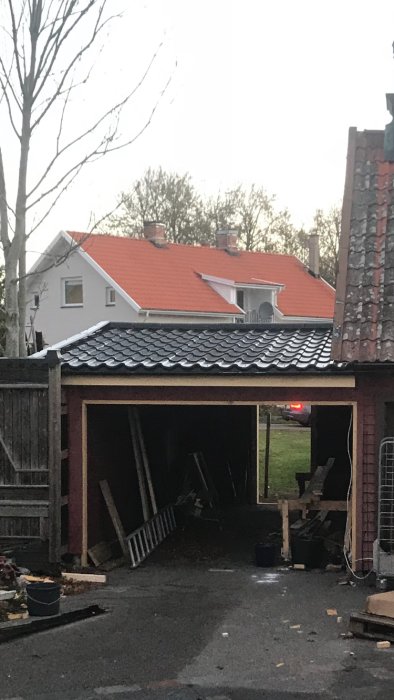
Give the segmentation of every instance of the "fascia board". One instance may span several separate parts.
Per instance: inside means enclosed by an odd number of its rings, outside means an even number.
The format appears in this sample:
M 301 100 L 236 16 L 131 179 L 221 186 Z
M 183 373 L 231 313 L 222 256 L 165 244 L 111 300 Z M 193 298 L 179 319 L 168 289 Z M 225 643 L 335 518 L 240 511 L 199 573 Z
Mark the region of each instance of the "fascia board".
M 135 300 L 127 294 L 121 286 L 97 263 L 93 259 L 89 254 L 80 247 L 76 248 L 76 250 L 81 256 L 109 285 L 113 287 L 120 296 L 138 313 L 141 311 L 141 308 Z M 71 242 L 73 241 L 72 237 L 67 232 L 63 232 L 66 239 Z
M 223 278 L 212 275 L 202 273 L 198 273 L 204 281 L 212 282 L 229 286 L 235 286 L 235 281 L 227 278 Z
M 238 314 L 235 310 L 234 313 L 228 312 L 215 312 L 193 311 L 172 310 L 154 309 L 141 309 L 141 313 L 148 313 L 153 315 L 172 316 L 185 316 L 210 317 L 214 318 L 221 317 L 226 317 L 231 318 L 238 317 L 242 317 L 246 314 L 241 309 Z M 241 308 L 234 305 L 237 309 Z
M 268 283 L 252 284 L 246 283 L 242 283 L 235 283 L 235 288 L 262 290 L 260 289 L 275 291 L 281 291 L 285 286 L 284 284 Z
M 35 359 L 40 358 L 46 357 L 47 351 L 52 350 L 62 349 L 62 348 L 80 340 L 83 340 L 110 323 L 107 319 L 106 321 L 102 321 L 87 329 L 45 348 L 44 349 L 29 356 L 29 358 Z
M 60 231 L 53 240 L 47 247 L 28 271 L 27 273 L 28 279 L 31 275 L 40 273 L 40 267 L 45 261 L 49 254 L 54 250 L 61 239 L 65 237 L 65 231 Z

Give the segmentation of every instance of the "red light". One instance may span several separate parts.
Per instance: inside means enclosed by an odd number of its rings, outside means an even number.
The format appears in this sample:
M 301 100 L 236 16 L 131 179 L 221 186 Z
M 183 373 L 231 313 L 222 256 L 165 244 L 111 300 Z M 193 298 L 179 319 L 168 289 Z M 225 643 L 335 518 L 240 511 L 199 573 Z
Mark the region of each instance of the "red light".
M 292 410 L 296 410 L 299 411 L 303 409 L 303 404 L 299 402 L 294 402 L 296 403 L 290 403 L 290 407 Z

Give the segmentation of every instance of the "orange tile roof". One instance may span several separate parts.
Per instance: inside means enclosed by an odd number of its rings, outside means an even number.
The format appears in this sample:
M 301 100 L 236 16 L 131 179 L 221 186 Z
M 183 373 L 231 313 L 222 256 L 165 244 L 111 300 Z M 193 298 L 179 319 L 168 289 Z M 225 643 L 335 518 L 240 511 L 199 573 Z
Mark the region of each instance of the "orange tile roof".
M 278 295 L 278 308 L 284 315 L 317 318 L 332 318 L 333 314 L 335 293 L 329 285 L 309 274 L 304 265 L 295 257 L 287 255 L 240 251 L 238 255 L 230 255 L 225 251 L 213 247 L 170 244 L 160 249 L 145 239 L 93 234 L 81 244 L 82 249 L 143 309 L 228 314 L 239 313 L 238 308 L 221 297 L 200 275 L 207 275 L 227 279 L 242 285 L 261 285 L 263 280 L 271 280 L 267 284 L 285 285 Z M 67 232 L 77 241 L 87 234 Z

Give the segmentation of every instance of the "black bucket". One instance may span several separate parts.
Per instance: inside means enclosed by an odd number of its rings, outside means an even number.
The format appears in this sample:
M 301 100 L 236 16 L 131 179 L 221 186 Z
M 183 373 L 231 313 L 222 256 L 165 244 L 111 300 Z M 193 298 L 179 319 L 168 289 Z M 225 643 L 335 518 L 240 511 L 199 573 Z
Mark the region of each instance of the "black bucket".
M 322 539 L 314 537 L 308 538 L 294 537 L 291 542 L 292 562 L 294 564 L 303 564 L 308 568 L 318 568 L 322 565 L 324 553 L 324 547 Z
M 34 583 L 31 583 L 26 586 L 27 600 L 27 607 L 30 616 L 52 616 L 59 613 L 60 601 L 60 594 L 61 586 L 53 582 L 38 582 Z
M 263 567 L 272 567 L 275 565 L 276 551 L 276 547 L 272 544 L 267 544 L 259 543 L 255 545 L 255 560 L 256 566 Z

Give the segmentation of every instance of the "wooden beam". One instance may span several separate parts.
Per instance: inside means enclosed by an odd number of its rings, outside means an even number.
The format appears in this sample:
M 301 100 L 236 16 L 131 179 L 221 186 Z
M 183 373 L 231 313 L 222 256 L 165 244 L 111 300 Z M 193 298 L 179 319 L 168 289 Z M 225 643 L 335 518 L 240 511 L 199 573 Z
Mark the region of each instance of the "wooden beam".
M 104 583 L 106 583 L 106 575 L 104 574 L 77 573 L 71 572 L 62 572 L 62 577 L 67 580 L 79 582 Z
M 299 499 L 289 499 L 287 501 L 289 510 L 302 510 L 306 505 L 307 511 L 318 511 L 322 510 L 331 511 L 347 511 L 347 501 L 337 501 L 333 500 L 329 501 L 328 500 L 324 501 L 317 500 L 309 503 L 305 503 Z M 281 509 L 282 500 L 278 501 L 278 508 Z
M 48 351 L 47 355 L 48 367 L 48 460 L 49 482 L 49 498 L 50 502 L 48 530 L 49 540 L 49 561 L 53 563 L 60 561 L 61 537 L 61 372 L 60 357 L 58 351 Z
M 94 375 L 76 375 L 63 377 L 62 386 L 156 386 L 160 388 L 164 386 L 228 387 L 247 387 L 288 388 L 355 388 L 355 377 L 350 375 L 335 375 L 331 376 L 323 375 L 301 375 L 261 375 L 249 376 L 235 375 L 230 377 L 226 376 L 208 376 L 204 375 L 192 376 L 188 375 L 182 376 L 147 376 L 119 375 L 98 376 Z
M 290 541 L 289 518 L 289 501 L 283 500 L 278 502 L 278 506 L 280 503 L 280 507 L 282 515 L 282 548 L 281 552 L 282 556 L 285 560 L 290 560 Z
M 82 566 L 88 566 L 88 499 L 88 471 L 87 420 L 87 406 L 83 401 L 82 406 L 82 413 L 81 417 L 82 425 L 82 500 L 82 541 L 81 562 Z

